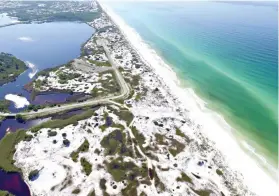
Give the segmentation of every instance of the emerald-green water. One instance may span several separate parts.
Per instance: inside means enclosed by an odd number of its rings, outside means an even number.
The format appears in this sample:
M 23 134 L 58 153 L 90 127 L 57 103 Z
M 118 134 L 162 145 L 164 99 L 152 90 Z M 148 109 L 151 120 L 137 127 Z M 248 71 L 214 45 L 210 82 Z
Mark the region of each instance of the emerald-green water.
M 278 54 L 278 12 L 276 3 L 258 3 L 248 2 L 244 3 L 204 2 L 123 2 L 121 3 L 110 3 L 109 6 L 130 26 L 136 30 L 147 43 L 157 50 L 161 57 L 170 64 L 176 72 L 181 80 L 194 89 L 196 93 L 208 103 L 210 108 L 222 114 L 226 120 L 238 131 L 236 135 L 246 138 L 248 144 L 256 148 L 256 152 L 267 158 L 270 163 L 277 166 L 278 150 L 278 114 L 277 110 L 278 90 L 278 68 L 277 64 Z

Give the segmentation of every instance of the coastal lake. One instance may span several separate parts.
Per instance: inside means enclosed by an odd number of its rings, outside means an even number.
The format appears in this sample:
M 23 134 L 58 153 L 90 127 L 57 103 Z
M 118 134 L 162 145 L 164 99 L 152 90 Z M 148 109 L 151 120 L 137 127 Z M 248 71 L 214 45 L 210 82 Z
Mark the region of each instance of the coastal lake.
M 80 53 L 81 45 L 87 41 L 92 35 L 96 31 L 85 23 L 67 22 L 51 22 L 53 23 L 29 24 L 19 24 L 0 28 L 0 52 L 10 53 L 32 66 L 29 69 L 19 76 L 16 81 L 0 86 L 0 99 L 4 99 L 7 94 L 19 94 L 27 99 L 31 104 L 42 104 L 46 102 L 51 102 L 60 103 L 66 101 L 70 94 L 64 93 L 58 93 L 39 95 L 33 100 L 31 100 L 31 95 L 25 90 L 23 88 L 25 84 L 29 83 L 37 72 L 49 68 L 64 64 L 75 58 L 79 57 Z M 30 192 L 27 185 L 24 182 L 19 173 L 6 173 L 0 170 L 0 190 L 6 190 L 17 196 L 29 196 Z M 18 122 L 14 119 L 5 119 L 0 125 L 0 140 L 5 134 L 7 129 L 14 131 L 21 128 L 26 129 L 45 121 L 48 119 L 37 119 L 21 123 Z M 14 103 L 9 108 L 13 113 L 21 110 L 14 107 Z M 8 18 L 5 18 L 5 22 L 7 22 Z
M 19 94 L 27 98 L 27 99 L 32 104 L 30 93 L 29 93 L 23 89 L 24 85 L 31 81 L 35 74 L 36 73 L 44 69 L 54 67 L 66 63 L 80 55 L 80 51 L 81 45 L 87 41 L 95 31 L 89 26 L 87 24 L 74 22 L 51 22 L 53 23 L 29 24 L 19 24 L 0 28 L 0 52 L 10 53 L 29 64 L 30 68 L 18 77 L 16 81 L 12 82 L 0 87 L 0 99 L 4 99 L 7 94 Z M 58 100 L 58 102 L 62 102 L 69 96 L 66 94 L 54 94 L 50 96 L 46 95 L 41 95 L 34 103 L 52 102 Z M 17 111 L 12 105 L 9 110 L 15 112 Z

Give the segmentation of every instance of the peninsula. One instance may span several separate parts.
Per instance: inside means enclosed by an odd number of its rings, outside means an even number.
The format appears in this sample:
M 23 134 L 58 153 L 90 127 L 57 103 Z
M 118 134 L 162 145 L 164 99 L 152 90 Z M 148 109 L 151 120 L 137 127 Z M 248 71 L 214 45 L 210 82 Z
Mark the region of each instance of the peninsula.
M 4 52 L 0 53 L 0 86 L 12 81 L 13 81 L 22 73 L 26 70 L 28 69 L 28 68 L 24 62 L 12 55 L 7 53 L 2 53 Z

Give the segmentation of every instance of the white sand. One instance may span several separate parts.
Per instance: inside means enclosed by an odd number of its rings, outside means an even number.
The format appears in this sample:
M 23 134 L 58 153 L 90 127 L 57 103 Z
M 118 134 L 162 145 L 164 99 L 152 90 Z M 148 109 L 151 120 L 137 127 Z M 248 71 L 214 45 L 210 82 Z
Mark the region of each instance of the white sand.
M 21 22 L 15 17 L 11 17 L 7 15 L 9 14 L 5 13 L 1 13 L 3 14 L 0 14 L 0 25 L 7 25 L 17 23 Z
M 155 51 L 148 46 L 136 32 L 135 30 L 131 28 L 118 16 L 108 7 L 102 4 L 101 5 L 107 13 L 120 29 L 126 38 L 137 51 L 144 61 L 152 67 L 160 77 L 162 77 L 165 82 L 171 90 L 173 95 L 177 96 L 177 97 L 186 109 L 190 111 L 189 114 L 192 120 L 203 126 L 202 130 L 204 134 L 216 143 L 216 147 L 225 155 L 227 160 L 229 163 L 229 167 L 242 173 L 244 179 L 244 183 L 248 186 L 250 190 L 255 192 L 256 194 L 266 196 L 279 195 L 277 183 L 258 166 L 256 162 L 243 151 L 235 139 L 230 133 L 232 129 L 221 116 L 216 113 L 211 111 L 206 108 L 206 103 L 196 96 L 192 89 L 184 89 L 180 87 L 178 78 L 169 66 L 159 57 Z
M 30 79 L 31 79 L 35 76 L 38 71 L 38 70 L 35 65 L 35 64 L 30 63 L 32 62 L 26 61 L 26 65 L 30 68 L 32 69 L 32 73 L 31 71 L 28 75 Z
M 19 96 L 17 95 L 11 94 L 7 94 L 5 97 L 5 99 L 10 101 L 14 102 L 15 106 L 15 108 L 22 108 L 29 105 L 30 104 L 28 100 L 24 97 Z
M 22 36 L 24 37 L 19 37 L 18 40 L 25 42 L 30 42 L 35 41 L 30 37 L 26 37 Z

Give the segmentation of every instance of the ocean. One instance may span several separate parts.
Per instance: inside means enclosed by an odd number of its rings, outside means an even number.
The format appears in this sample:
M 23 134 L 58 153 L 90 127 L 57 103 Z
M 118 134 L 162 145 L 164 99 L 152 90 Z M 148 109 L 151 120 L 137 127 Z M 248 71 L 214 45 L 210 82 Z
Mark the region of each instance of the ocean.
M 205 101 L 208 108 L 222 115 L 233 129 L 233 134 L 243 149 L 244 149 L 263 166 L 277 168 L 278 162 L 278 102 L 278 68 L 277 64 L 278 54 L 278 11 L 276 2 L 166 2 L 109 2 L 108 6 L 142 37 L 145 42 L 154 49 L 175 72 L 180 80 L 183 87 L 192 88 L 199 97 Z

